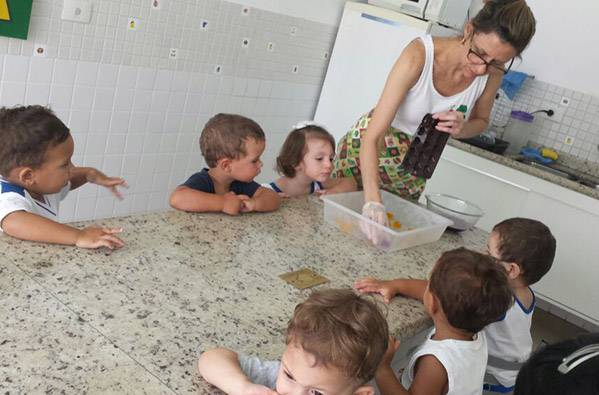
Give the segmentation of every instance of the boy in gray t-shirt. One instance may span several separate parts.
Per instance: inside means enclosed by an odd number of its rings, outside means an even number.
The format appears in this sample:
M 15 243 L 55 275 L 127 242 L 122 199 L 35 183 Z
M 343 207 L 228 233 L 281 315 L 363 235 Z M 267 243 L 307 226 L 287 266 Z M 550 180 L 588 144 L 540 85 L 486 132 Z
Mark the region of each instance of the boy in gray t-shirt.
M 388 328 L 386 320 L 375 303 L 357 295 L 351 290 L 317 290 L 304 302 L 297 306 L 287 328 L 286 348 L 280 361 L 262 361 L 258 358 L 240 355 L 228 349 L 218 348 L 203 352 L 198 362 L 199 371 L 205 380 L 227 393 L 236 394 L 260 394 L 269 395 L 295 393 L 350 395 L 374 395 L 373 387 L 365 384 L 373 378 L 377 368 L 388 347 Z

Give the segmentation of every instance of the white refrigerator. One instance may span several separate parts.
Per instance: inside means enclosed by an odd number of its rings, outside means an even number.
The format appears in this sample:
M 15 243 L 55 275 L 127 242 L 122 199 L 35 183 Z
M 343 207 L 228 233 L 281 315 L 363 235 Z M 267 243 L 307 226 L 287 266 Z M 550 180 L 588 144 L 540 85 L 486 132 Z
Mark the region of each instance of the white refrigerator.
M 427 33 L 446 36 L 460 34 L 455 31 L 441 26 L 390 10 L 362 3 L 347 2 L 345 7 L 316 110 L 314 120 L 328 129 L 337 141 L 347 132 L 359 116 L 374 108 L 382 91 L 388 74 L 404 47 L 417 37 Z

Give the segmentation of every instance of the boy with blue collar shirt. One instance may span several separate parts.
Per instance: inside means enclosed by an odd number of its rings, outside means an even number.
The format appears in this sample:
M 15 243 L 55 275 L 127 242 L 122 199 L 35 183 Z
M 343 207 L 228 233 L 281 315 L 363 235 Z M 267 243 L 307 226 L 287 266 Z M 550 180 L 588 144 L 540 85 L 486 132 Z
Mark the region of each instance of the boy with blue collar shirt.
M 4 108 L 0 109 L 0 180 L 0 231 L 13 237 L 24 240 L 67 245 L 73 245 L 83 248 L 93 248 L 106 247 L 111 249 L 123 247 L 123 241 L 116 236 L 122 229 L 91 227 L 79 229 L 58 222 L 60 201 L 72 190 L 88 182 L 104 186 L 112 190 L 115 195 L 121 198 L 116 186 L 125 186 L 125 181 L 120 178 L 108 177 L 94 168 L 74 167 L 71 161 L 74 149 L 74 142 L 69 130 L 54 114 L 51 110 L 41 106 L 22 106 L 13 108 Z
M 277 193 L 259 184 L 253 180 L 260 172 L 263 164 L 260 158 L 265 148 L 265 135 L 260 126 L 252 120 L 242 116 L 233 114 L 217 114 L 207 122 L 201 134 L 200 141 L 201 152 L 209 168 L 205 168 L 201 171 L 194 174 L 171 194 L 170 203 L 174 209 L 191 212 L 221 212 L 231 215 L 254 211 L 261 212 L 275 211 L 280 205 L 281 200 Z

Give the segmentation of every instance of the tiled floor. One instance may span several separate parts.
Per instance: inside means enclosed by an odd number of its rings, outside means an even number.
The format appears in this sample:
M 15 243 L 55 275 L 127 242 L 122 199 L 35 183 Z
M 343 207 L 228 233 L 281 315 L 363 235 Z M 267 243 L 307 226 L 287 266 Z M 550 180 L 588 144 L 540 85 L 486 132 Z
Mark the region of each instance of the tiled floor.
M 545 311 L 537 308 L 534 312 L 532 326 L 532 334 L 534 346 L 534 349 L 537 349 L 541 341 L 551 344 L 573 338 L 582 333 L 586 333 L 587 331 L 564 320 L 563 319 Z

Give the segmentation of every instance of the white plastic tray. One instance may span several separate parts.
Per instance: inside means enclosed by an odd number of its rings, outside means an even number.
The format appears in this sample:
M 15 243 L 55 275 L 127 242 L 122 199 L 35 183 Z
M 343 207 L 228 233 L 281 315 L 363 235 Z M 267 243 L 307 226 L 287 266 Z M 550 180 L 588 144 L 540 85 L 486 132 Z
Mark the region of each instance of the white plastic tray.
M 381 191 L 382 200 L 387 212 L 393 213 L 393 220 L 399 220 L 402 226 L 397 230 L 381 225 L 360 215 L 364 201 L 362 191 L 345 193 L 328 195 L 323 195 L 324 205 L 324 218 L 326 222 L 336 227 L 342 232 L 364 240 L 369 240 L 363 231 L 363 227 L 370 227 L 377 233 L 377 241 L 376 246 L 381 249 L 390 250 L 404 249 L 436 241 L 440 238 L 447 226 L 452 226 L 452 221 L 428 210 L 421 206 L 405 200 L 385 191 Z

